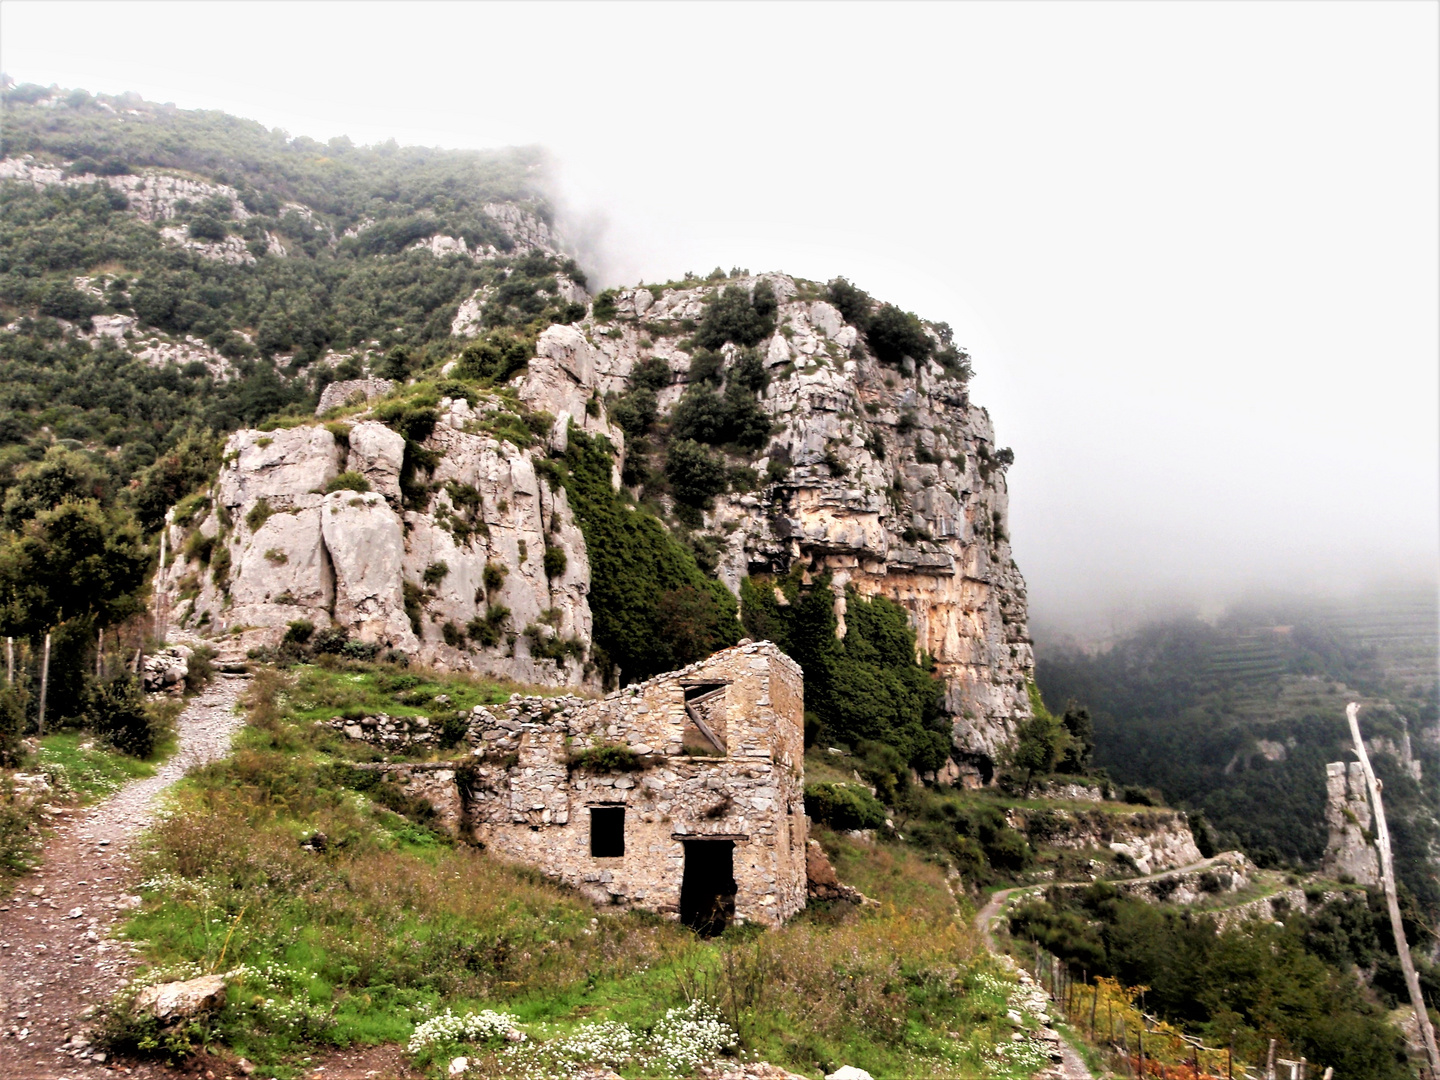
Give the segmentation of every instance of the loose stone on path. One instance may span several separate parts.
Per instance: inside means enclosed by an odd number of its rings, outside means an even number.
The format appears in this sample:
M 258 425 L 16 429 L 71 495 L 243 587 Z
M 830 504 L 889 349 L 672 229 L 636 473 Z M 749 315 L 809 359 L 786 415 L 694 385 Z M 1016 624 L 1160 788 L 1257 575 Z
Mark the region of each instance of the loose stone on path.
M 130 850 L 134 837 L 155 820 L 159 795 L 191 768 L 224 756 L 243 719 L 234 708 L 247 679 L 223 675 L 187 705 L 177 724 L 179 748 L 151 777 L 131 782 L 101 803 L 65 814 L 47 839 L 41 865 L 34 874 L 18 883 L 10 899 L 0 901 L 0 1076 L 34 1080 L 116 1075 L 100 1051 L 92 1051 L 84 1021 L 123 985 L 134 965 L 133 944 L 109 937 L 112 927 L 141 902 L 133 893 L 135 878 Z M 159 1065 L 132 1066 L 131 1077 L 161 1078 L 177 1075 Z

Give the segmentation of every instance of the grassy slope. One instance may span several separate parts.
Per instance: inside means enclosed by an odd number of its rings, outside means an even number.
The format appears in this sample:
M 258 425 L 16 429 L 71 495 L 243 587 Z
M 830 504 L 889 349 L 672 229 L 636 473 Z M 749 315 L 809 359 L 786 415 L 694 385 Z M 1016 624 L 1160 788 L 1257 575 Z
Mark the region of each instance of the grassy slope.
M 643 1030 L 685 999 L 684 987 L 706 987 L 742 1033 L 742 1051 L 815 1076 L 849 1062 L 882 1076 L 1019 1073 L 995 1059 L 992 1047 L 1009 1039 L 1005 994 L 939 867 L 899 843 L 869 845 L 821 832 L 842 877 L 881 901 L 877 907 L 815 906 L 777 932 L 737 928 L 706 942 L 673 923 L 640 913 L 604 912 L 527 870 L 430 834 L 396 791 L 359 789 L 346 761 L 355 751 L 312 721 L 358 701 L 376 708 L 384 672 L 374 668 L 261 674 L 252 695 L 250 720 L 232 757 L 190 777 L 175 796 L 179 811 L 158 826 L 149 840 L 147 901 L 128 927 L 158 977 L 246 966 L 213 1035 L 278 1077 L 296 1075 L 301 1059 L 323 1045 L 406 1040 L 417 1022 L 441 1009 L 502 1008 L 520 1017 L 532 1039 L 556 1036 L 584 1022 L 618 1019 Z M 484 685 L 446 680 L 445 693 L 486 696 Z M 298 842 L 318 830 L 328 838 L 324 854 L 303 849 Z M 455 1048 L 447 1046 L 420 1059 L 437 1070 Z M 642 1075 L 655 1066 L 632 1062 L 624 1071 Z M 492 686 L 492 701 L 509 690 Z

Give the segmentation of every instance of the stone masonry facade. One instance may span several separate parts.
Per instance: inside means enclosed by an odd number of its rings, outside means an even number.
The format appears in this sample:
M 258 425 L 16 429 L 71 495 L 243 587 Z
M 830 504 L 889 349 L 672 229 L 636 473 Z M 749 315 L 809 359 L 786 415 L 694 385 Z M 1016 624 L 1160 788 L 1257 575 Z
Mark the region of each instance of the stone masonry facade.
M 476 842 L 499 855 L 524 862 L 604 903 L 643 908 L 681 917 L 687 882 L 704 891 L 706 877 L 718 864 L 723 894 L 727 872 L 733 875 L 733 921 L 777 925 L 805 906 L 807 822 L 803 803 L 803 681 L 799 666 L 770 642 L 744 642 L 703 661 L 582 704 L 574 700 L 546 719 L 500 707 L 472 727 L 475 764 L 461 777 L 464 826 Z M 593 832 L 605 819 L 620 838 L 620 853 L 609 853 Z M 604 760 L 619 748 L 626 767 L 615 768 Z
M 469 761 L 368 764 L 435 806 L 439 825 L 501 857 L 528 864 L 601 904 L 648 909 L 711 930 L 733 921 L 777 926 L 806 906 L 808 824 L 803 805 L 803 679 L 799 666 L 773 644 L 745 641 L 686 668 L 626 687 L 598 700 L 514 696 L 506 706 L 476 706 L 471 715 Z M 346 736 L 394 750 L 428 734 L 407 721 L 366 727 L 336 719 Z

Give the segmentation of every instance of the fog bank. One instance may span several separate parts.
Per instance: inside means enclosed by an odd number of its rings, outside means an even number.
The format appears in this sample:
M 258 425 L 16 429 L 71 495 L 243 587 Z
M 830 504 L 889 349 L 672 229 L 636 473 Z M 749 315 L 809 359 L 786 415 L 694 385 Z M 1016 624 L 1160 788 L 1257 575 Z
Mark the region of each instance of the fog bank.
M 1038 623 L 1082 629 L 1166 602 L 1213 606 L 1262 588 L 1337 593 L 1380 581 L 1434 581 L 1440 523 L 1437 229 L 1437 9 L 1425 4 L 636 6 L 288 5 L 287 38 L 312 43 L 302 61 L 274 50 L 278 7 L 5 4 L 0 64 L 12 77 L 224 109 L 297 133 L 469 147 L 542 142 L 555 153 L 563 212 L 605 284 L 664 279 L 717 266 L 781 270 L 821 280 L 844 274 L 877 296 L 952 325 L 975 359 L 974 399 L 991 409 L 1001 444 L 1013 446 L 1011 533 Z

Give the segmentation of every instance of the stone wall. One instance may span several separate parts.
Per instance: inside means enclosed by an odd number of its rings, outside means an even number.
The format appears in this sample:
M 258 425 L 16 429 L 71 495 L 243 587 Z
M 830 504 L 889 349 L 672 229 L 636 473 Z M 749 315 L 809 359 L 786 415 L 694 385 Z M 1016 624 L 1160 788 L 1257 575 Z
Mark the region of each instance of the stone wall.
M 1380 879 L 1378 853 L 1367 835 L 1372 825 L 1372 814 L 1368 799 L 1363 769 L 1359 762 L 1334 762 L 1326 765 L 1327 802 L 1325 816 L 1329 835 L 1322 863 L 1322 873 L 1338 877 L 1344 875 L 1363 885 L 1377 885 Z

